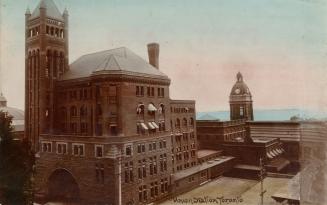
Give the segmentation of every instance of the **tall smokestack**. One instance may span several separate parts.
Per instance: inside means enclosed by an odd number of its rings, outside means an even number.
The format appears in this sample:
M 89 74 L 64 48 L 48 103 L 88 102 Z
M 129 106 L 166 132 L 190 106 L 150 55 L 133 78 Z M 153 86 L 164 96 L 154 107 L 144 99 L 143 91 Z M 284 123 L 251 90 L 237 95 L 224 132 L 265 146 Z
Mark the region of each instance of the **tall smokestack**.
M 158 69 L 159 69 L 159 44 L 157 43 L 151 43 L 147 45 L 148 49 L 149 62 L 150 64 Z

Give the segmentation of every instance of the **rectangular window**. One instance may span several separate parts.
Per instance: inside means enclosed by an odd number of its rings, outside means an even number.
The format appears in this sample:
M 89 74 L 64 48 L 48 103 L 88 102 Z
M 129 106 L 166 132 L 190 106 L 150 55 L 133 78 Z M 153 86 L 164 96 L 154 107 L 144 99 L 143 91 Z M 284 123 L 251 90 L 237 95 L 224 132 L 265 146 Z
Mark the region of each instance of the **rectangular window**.
M 42 142 L 42 151 L 44 152 L 51 153 L 52 151 L 52 142 Z
M 147 87 L 147 96 L 151 96 L 151 91 L 150 87 Z
M 140 96 L 140 86 L 136 86 L 136 96 Z
M 151 96 L 152 96 L 156 95 L 154 93 L 154 88 L 152 86 L 151 91 Z
M 132 156 L 133 154 L 133 149 L 132 144 L 126 144 L 125 147 L 125 155 L 128 156 Z
M 144 96 L 144 87 L 143 86 L 139 87 L 141 88 L 141 96 Z
M 104 146 L 102 145 L 95 145 L 95 157 L 98 158 L 102 158 L 104 154 Z
M 67 150 L 67 143 L 59 143 L 58 141 L 57 146 L 57 154 L 67 154 L 68 153 Z
M 73 155 L 76 156 L 84 156 L 84 149 L 85 145 L 84 144 L 80 144 L 74 143 L 72 145 L 73 151 Z
M 141 153 L 142 149 L 141 148 L 141 144 L 138 144 L 137 148 L 137 152 L 140 153 Z

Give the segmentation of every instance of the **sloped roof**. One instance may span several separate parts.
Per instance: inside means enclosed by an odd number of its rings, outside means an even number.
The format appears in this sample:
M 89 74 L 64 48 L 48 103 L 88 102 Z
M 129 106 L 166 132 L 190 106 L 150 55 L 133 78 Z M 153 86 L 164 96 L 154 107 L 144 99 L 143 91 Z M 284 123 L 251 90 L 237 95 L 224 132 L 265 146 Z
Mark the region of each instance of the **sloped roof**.
M 16 108 L 8 107 L 0 107 L 0 110 L 4 112 L 6 112 L 13 117 L 13 121 L 18 120 L 24 120 L 24 111 Z
M 204 115 L 199 117 L 198 120 L 218 120 L 220 119 L 216 117 L 207 113 L 207 114 Z
M 70 65 L 70 69 L 64 74 L 61 80 L 67 80 L 88 77 L 92 75 L 98 75 L 112 73 L 125 73 L 133 75 L 141 75 L 152 76 L 162 78 L 168 78 L 166 75 L 127 48 L 123 47 L 114 49 L 102 51 L 82 56 Z
M 46 8 L 46 12 L 47 16 L 56 19 L 64 21 L 63 17 L 55 3 L 54 4 L 53 0 L 41 0 L 37 7 L 34 10 L 30 18 L 32 18 L 32 19 L 40 16 L 40 8 Z

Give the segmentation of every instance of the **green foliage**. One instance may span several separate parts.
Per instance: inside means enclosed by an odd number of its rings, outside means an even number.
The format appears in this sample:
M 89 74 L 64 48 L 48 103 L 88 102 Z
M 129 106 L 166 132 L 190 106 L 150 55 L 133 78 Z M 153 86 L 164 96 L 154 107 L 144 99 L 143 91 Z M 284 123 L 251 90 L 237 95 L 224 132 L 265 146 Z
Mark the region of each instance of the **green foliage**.
M 34 155 L 31 149 L 30 143 L 27 139 L 17 140 L 14 135 L 12 126 L 11 125 L 12 121 L 12 117 L 7 115 L 7 113 L 0 111 L 0 204 L 7 205 L 25 205 L 32 204 L 33 198 L 32 184 L 32 180 L 34 160 Z

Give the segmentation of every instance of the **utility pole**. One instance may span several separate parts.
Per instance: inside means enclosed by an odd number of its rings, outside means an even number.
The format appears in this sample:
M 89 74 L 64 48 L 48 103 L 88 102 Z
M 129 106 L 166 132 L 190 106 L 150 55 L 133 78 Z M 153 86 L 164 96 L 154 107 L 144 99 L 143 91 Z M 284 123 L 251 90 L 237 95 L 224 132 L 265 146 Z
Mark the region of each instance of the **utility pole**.
M 264 190 L 263 183 L 265 177 L 266 171 L 264 167 L 264 165 L 262 157 L 260 157 L 260 172 L 259 176 L 260 180 L 260 185 L 261 185 L 260 189 L 261 205 L 264 205 L 263 201 L 264 197 L 264 195 L 266 192 L 266 190 Z

